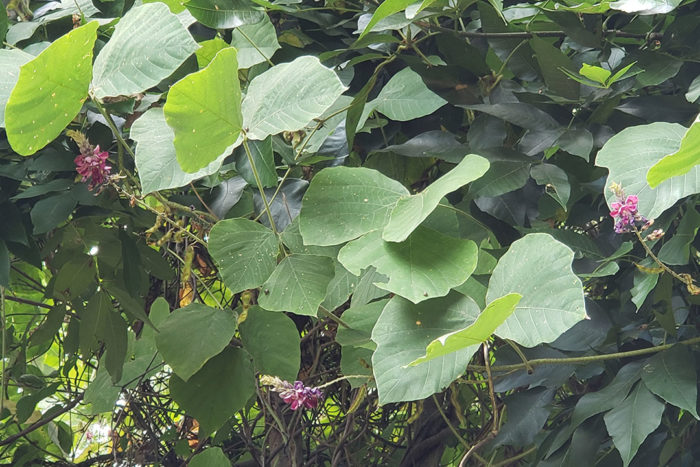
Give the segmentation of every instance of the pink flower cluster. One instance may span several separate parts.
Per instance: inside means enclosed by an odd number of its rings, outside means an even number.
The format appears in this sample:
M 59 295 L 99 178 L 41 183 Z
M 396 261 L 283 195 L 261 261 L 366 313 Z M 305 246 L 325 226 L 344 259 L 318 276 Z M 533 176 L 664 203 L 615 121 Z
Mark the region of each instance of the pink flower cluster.
M 92 190 L 106 181 L 110 174 L 111 166 L 107 166 L 107 160 L 109 156 L 108 152 L 100 150 L 100 146 L 98 144 L 94 149 L 90 148 L 81 148 L 81 154 L 74 159 L 76 166 L 76 170 L 82 177 L 82 183 L 90 179 L 89 189 Z
M 623 233 L 632 231 L 632 227 L 637 223 L 645 224 L 649 221 L 638 213 L 638 197 L 634 195 L 625 196 L 624 192 L 618 184 L 612 184 L 611 189 L 619 200 L 611 203 L 611 209 L 610 214 L 615 220 L 615 224 L 614 229 L 616 233 Z M 641 229 L 643 230 L 649 226 L 646 226 Z
M 296 410 L 302 407 L 309 409 L 316 408 L 323 395 L 322 391 L 318 388 L 305 386 L 302 381 L 295 381 L 294 384 L 284 381 L 277 377 L 267 376 L 261 377 L 261 383 L 265 385 L 270 385 L 272 390 L 279 393 L 279 396 L 290 406 L 292 410 Z

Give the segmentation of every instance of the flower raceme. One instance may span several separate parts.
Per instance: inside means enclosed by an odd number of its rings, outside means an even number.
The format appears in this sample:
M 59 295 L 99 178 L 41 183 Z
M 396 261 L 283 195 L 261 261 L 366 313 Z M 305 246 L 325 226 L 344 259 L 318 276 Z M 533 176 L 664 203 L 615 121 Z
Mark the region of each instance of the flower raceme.
M 85 148 L 86 150 L 81 149 L 81 154 L 74 159 L 76 166 L 76 170 L 82 177 L 81 181 L 85 182 L 90 179 L 89 189 L 92 190 L 106 181 L 110 174 L 111 166 L 106 165 L 109 156 L 108 152 L 100 150 L 100 146 L 98 145 L 94 148 Z
M 317 407 L 319 401 L 323 396 L 322 392 L 319 388 L 305 386 L 302 381 L 295 381 L 293 384 L 278 377 L 266 376 L 261 377 L 261 383 L 264 385 L 269 385 L 273 391 L 278 392 L 283 401 L 289 405 L 292 410 L 296 410 L 302 407 L 309 409 Z
M 610 214 L 615 220 L 615 226 L 614 228 L 616 233 L 623 233 L 632 231 L 633 226 L 637 223 L 641 223 L 651 225 L 648 220 L 638 213 L 638 197 L 634 195 L 625 196 L 624 192 L 619 185 L 612 183 L 611 189 L 619 200 L 611 203 L 611 209 Z M 645 226 L 641 229 L 643 230 L 649 226 Z

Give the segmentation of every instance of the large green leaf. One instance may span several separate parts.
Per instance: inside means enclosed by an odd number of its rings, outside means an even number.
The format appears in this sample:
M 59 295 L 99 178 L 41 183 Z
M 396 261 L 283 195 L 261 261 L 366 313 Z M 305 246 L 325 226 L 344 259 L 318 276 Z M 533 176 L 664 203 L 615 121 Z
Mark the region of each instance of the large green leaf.
M 294 323 L 286 314 L 266 311 L 258 306 L 251 306 L 247 311 L 246 319 L 239 326 L 240 336 L 245 348 L 253 358 L 256 370 L 263 374 L 275 375 L 286 380 L 296 380 L 301 360 L 300 341 L 300 336 Z
M 272 273 L 276 266 L 276 259 L 279 252 L 279 246 L 277 238 L 271 230 L 260 224 L 246 219 L 228 219 L 219 222 L 211 229 L 208 248 L 219 269 L 223 281 L 230 290 L 235 293 L 260 286 Z
M 523 446 L 530 445 L 540 432 L 552 409 L 551 404 L 555 389 L 541 387 L 537 387 L 525 391 L 512 394 L 505 399 L 508 417 L 506 422 L 501 428 L 494 441 L 495 445 L 505 445 Z
M 421 226 L 410 235 L 407 240 L 401 243 L 386 242 L 382 240 L 380 231 L 375 231 L 349 243 L 340 250 L 338 260 L 353 274 L 359 275 L 361 271 L 371 265 L 380 273 L 389 277 L 388 283 L 376 283 L 378 287 L 400 295 L 416 303 L 432 298 L 446 295 L 452 287 L 456 287 L 466 281 L 476 267 L 478 256 L 478 246 L 471 240 L 453 238 L 428 228 Z
M 243 349 L 227 347 L 220 353 L 212 358 L 195 374 L 186 382 L 175 374 L 171 378 L 169 384 L 171 396 L 188 414 L 199 421 L 200 425 L 199 435 L 205 437 L 220 427 L 239 410 L 244 407 L 247 401 L 255 392 L 255 378 L 249 355 Z M 200 339 L 207 339 L 205 335 Z
M 478 306 L 471 299 L 453 291 L 448 296 L 423 302 L 416 305 L 407 300 L 397 296 L 391 299 L 384 309 L 372 331 L 372 340 L 378 345 L 372 359 L 374 374 L 379 393 L 379 404 L 422 399 L 445 388 L 464 371 L 476 348 L 469 348 L 442 356 L 421 365 L 406 367 L 409 363 L 424 355 L 426 347 L 433 339 L 470 324 L 478 318 L 479 312 Z
M 651 15 L 668 13 L 676 8 L 681 2 L 681 0 L 618 0 L 609 3 L 610 8 L 623 11 L 629 13 L 635 13 L 641 15 Z
M 525 185 L 530 176 L 530 162 L 526 160 L 522 161 L 508 161 L 498 160 L 491 163 L 490 167 L 486 174 L 470 185 L 469 190 L 470 195 L 474 197 L 495 197 L 519 189 Z
M 398 182 L 385 176 L 377 171 L 365 168 L 336 167 L 324 169 L 315 176 L 304 196 L 299 221 L 299 227 L 305 244 L 326 246 L 339 244 L 356 238 L 368 232 L 383 228 L 389 220 L 390 214 L 400 197 L 409 195 L 408 190 Z
M 252 141 L 248 143 L 248 148 L 257 172 L 257 175 L 263 187 L 277 187 L 278 177 L 276 170 L 273 151 L 272 138 L 270 137 L 260 141 Z M 256 186 L 256 175 L 254 172 L 247 153 L 243 148 L 239 147 L 235 154 L 235 159 L 236 171 L 252 186 Z
M 164 3 L 156 2 L 142 5 L 131 9 L 116 25 L 112 36 L 96 58 L 93 69 L 93 89 L 97 97 L 129 95 L 144 91 L 156 85 L 175 71 L 198 47 L 191 35 Z M 148 24 L 148 29 L 143 25 Z
M 608 140 L 598 154 L 596 164 L 609 169 L 605 193 L 608 205 L 617 199 L 608 187 L 614 182 L 620 184 L 627 195 L 638 195 L 638 211 L 648 218 L 655 218 L 682 198 L 700 191 L 700 166 L 695 166 L 686 173 L 661 182 L 654 190 L 647 184 L 645 176 L 650 168 L 668 154 L 672 154 L 679 150 L 686 128 L 678 124 L 661 122 L 626 128 Z
M 232 31 L 231 45 L 237 49 L 238 53 L 238 67 L 244 69 L 248 68 L 256 64 L 264 62 L 272 57 L 276 50 L 280 48 L 275 28 L 267 15 L 265 15 L 262 21 L 252 24 L 248 24 L 238 27 Z
M 87 96 L 90 80 L 92 76 L 92 51 L 96 38 L 98 22 L 93 21 L 85 25 L 73 30 L 55 41 L 34 59 L 21 66 L 18 81 L 11 93 L 5 108 L 5 125 L 8 139 L 13 149 L 21 155 L 32 155 L 56 138 L 80 111 Z
M 238 139 L 242 126 L 241 103 L 241 94 L 235 48 L 228 48 L 220 51 L 205 69 L 187 76 L 173 85 L 170 89 L 167 100 L 163 108 L 166 121 L 175 133 L 174 145 L 178 162 L 185 172 L 195 172 L 205 167 L 217 158 Z
M 4 120 L 5 106 L 10 95 L 19 77 L 20 67 L 29 61 L 34 57 L 18 49 L 2 49 L 0 52 L 0 128 L 5 126 Z M 0 16 L 4 13 L 0 10 Z
M 228 153 L 226 151 L 208 165 L 197 172 L 189 173 L 183 171 L 177 161 L 175 149 L 173 144 L 174 134 L 173 130 L 167 125 L 162 108 L 151 108 L 136 120 L 130 129 L 130 137 L 137 143 L 135 151 L 135 160 L 142 192 L 147 193 L 185 186 L 192 181 L 217 172 Z
M 659 251 L 657 256 L 662 262 L 672 265 L 687 265 L 690 259 L 691 245 L 696 237 L 697 233 L 700 228 L 700 213 L 691 205 L 687 211 L 683 216 L 673 236 L 665 243 Z
M 246 134 L 250 139 L 263 139 L 270 135 L 286 131 L 294 131 L 304 128 L 311 120 L 320 116 L 331 106 L 346 89 L 336 74 L 330 69 L 322 65 L 316 56 L 302 56 L 291 62 L 279 64 L 257 76 L 250 82 L 243 104 L 244 126 Z
M 438 205 L 444 196 L 483 175 L 489 169 L 489 162 L 484 158 L 470 153 L 462 161 L 448 173 L 435 181 L 419 194 L 411 196 L 405 196 L 399 199 L 391 213 L 389 221 L 385 227 L 382 236 L 384 240 L 394 242 L 401 242 L 407 239 L 411 233 L 429 216 Z
M 287 311 L 301 315 L 316 316 L 319 307 L 325 296 L 328 285 L 333 276 L 334 268 L 332 259 L 324 256 L 293 254 L 283 259 L 263 286 L 263 292 L 258 299 L 259 304 L 262 308 L 273 311 Z
M 649 434 L 659 426 L 665 405 L 640 382 L 622 403 L 605 414 L 604 418 L 608 433 L 612 436 L 613 442 L 621 456 L 625 467 L 630 464 L 639 447 Z
M 209 447 L 193 457 L 187 465 L 190 467 L 231 467 L 231 462 L 229 459 L 219 447 Z
M 531 347 L 544 342 L 551 342 L 586 316 L 582 283 L 572 270 L 571 266 L 574 256 L 573 251 L 547 234 L 533 233 L 515 241 L 500 259 L 490 279 L 486 300 L 490 302 L 497 298 L 513 292 L 523 295 L 515 311 L 496 331 L 496 335 L 513 340 L 526 347 Z
M 265 17 L 265 11 L 253 3 L 246 0 L 191 0 L 184 5 L 189 11 L 198 21 L 204 25 L 214 29 L 232 29 L 247 24 L 253 24 L 259 22 Z
M 646 175 L 647 182 L 651 188 L 655 188 L 664 181 L 670 178 L 686 174 L 697 165 L 700 164 L 700 117 L 698 117 L 682 138 L 680 146 L 677 152 L 664 157 L 653 165 L 648 171 Z
M 642 368 L 642 379 L 645 385 L 649 390 L 669 403 L 689 412 L 697 419 L 699 418 L 697 411 L 697 379 L 694 355 L 684 345 L 677 345 L 668 350 L 658 353 L 650 358 Z
M 157 348 L 166 362 L 179 377 L 187 381 L 212 357 L 222 351 L 230 341 L 236 330 L 237 325 L 235 316 L 230 311 L 218 310 L 200 304 L 194 303 L 188 306 L 174 311 L 159 327 L 159 332 L 156 337 Z
M 522 296 L 516 293 L 512 293 L 497 299 L 488 304 L 473 323 L 463 329 L 443 335 L 428 344 L 425 355 L 408 364 L 414 366 L 447 354 L 471 347 L 475 347 L 470 351 L 475 352 L 481 344 L 489 338 L 500 324 L 504 322 L 507 317 L 511 315 Z
M 432 113 L 448 102 L 429 89 L 418 74 L 411 69 L 407 67 L 394 75 L 382 89 L 377 98 L 367 104 L 365 111 L 376 110 L 393 120 L 406 121 L 418 118 Z

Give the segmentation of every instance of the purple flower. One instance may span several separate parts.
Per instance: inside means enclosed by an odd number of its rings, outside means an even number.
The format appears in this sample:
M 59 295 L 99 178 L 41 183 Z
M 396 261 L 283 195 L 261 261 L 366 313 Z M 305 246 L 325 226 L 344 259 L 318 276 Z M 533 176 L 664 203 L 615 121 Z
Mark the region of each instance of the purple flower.
M 612 184 L 611 189 L 619 200 L 611 203 L 611 209 L 610 214 L 615 220 L 615 226 L 614 228 L 616 233 L 623 233 L 632 231 L 632 227 L 637 223 L 646 223 L 649 221 L 639 214 L 637 209 L 638 203 L 638 197 L 635 195 L 630 195 L 625 197 L 624 192 L 618 184 Z
M 277 377 L 263 376 L 261 379 L 261 384 L 270 385 L 272 390 L 279 393 L 279 396 L 294 410 L 303 407 L 310 409 L 316 408 L 323 395 L 322 391 L 318 388 L 305 386 L 302 381 L 296 381 L 292 384 Z
M 82 177 L 81 181 L 86 182 L 89 178 L 89 189 L 92 190 L 106 181 L 110 174 L 111 166 L 105 165 L 109 156 L 108 152 L 100 150 L 100 146 L 98 145 L 93 149 L 81 147 L 81 154 L 74 159 L 76 166 L 76 170 Z

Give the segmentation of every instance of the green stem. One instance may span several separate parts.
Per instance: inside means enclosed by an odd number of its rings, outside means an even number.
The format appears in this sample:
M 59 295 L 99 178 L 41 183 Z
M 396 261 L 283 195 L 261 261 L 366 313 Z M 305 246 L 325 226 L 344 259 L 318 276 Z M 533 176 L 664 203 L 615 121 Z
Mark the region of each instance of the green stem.
M 242 35 L 255 49 L 265 60 L 270 66 L 274 66 L 274 64 L 262 51 L 249 37 L 242 29 L 243 28 L 237 28 L 236 31 Z
M 115 136 L 118 142 L 125 151 L 135 160 L 135 154 L 124 139 L 121 133 L 116 126 L 110 115 L 102 105 L 97 97 L 91 92 L 90 95 L 91 100 L 105 120 L 108 125 Z M 123 164 L 123 160 L 119 160 L 120 171 L 126 172 Z M 134 176 L 129 173 L 130 178 Z
M 432 397 L 434 403 L 440 414 L 450 430 L 453 434 L 458 440 L 468 451 L 472 447 L 468 443 L 458 432 L 444 412 L 434 393 Z
M 516 353 L 520 358 L 525 365 L 528 372 L 530 374 L 534 371 L 532 367 L 529 363 L 526 357 L 517 345 L 516 343 L 509 339 L 505 339 L 506 343 L 511 346 Z
M 671 269 L 656 256 L 648 246 L 644 240 L 641 236 L 640 232 L 635 225 L 633 226 L 633 230 L 638 239 L 642 245 L 646 252 L 652 259 L 657 264 L 666 272 L 676 279 L 690 287 L 693 283 L 692 279 L 688 278 L 684 278 Z
M 530 360 L 526 363 L 495 366 L 491 366 L 491 371 L 506 371 L 526 369 L 528 365 L 532 367 L 544 365 L 559 364 L 568 364 L 581 365 L 596 362 L 645 355 L 654 353 L 669 349 L 677 344 L 688 345 L 700 344 L 700 336 L 670 344 L 666 344 L 658 346 L 628 351 L 608 354 L 589 356 L 565 358 L 543 358 Z M 469 365 L 467 370 L 478 371 L 486 371 L 486 366 L 478 365 Z
M 346 375 L 333 380 L 316 387 L 316 388 L 321 389 L 332 385 L 339 382 L 350 379 L 372 379 L 373 377 L 369 375 Z
M 245 136 L 243 142 L 244 149 L 253 173 L 261 198 L 263 201 L 265 209 L 272 231 L 277 235 L 278 233 L 276 227 L 270 208 L 270 206 L 264 191 L 264 188 L 261 181 L 254 161 L 247 142 L 247 138 Z

